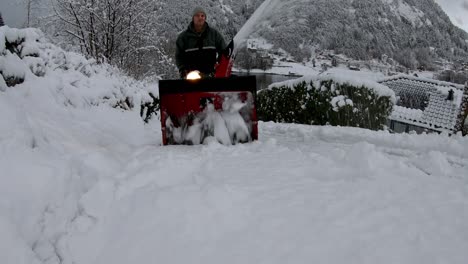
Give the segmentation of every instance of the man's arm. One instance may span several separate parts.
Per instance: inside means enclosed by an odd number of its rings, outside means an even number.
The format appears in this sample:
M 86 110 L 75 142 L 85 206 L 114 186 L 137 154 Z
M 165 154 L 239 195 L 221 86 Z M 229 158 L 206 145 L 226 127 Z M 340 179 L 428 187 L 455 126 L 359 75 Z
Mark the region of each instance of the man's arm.
M 216 48 L 218 52 L 222 52 L 226 47 L 226 45 L 225 41 L 223 37 L 219 31 L 216 31 L 217 35 L 216 33 L 216 38 L 215 42 Z
M 184 69 L 185 65 L 184 52 L 185 52 L 183 44 L 182 35 L 179 35 L 176 42 L 176 52 L 175 57 L 176 61 L 176 65 L 178 68 L 180 73 L 186 69 Z

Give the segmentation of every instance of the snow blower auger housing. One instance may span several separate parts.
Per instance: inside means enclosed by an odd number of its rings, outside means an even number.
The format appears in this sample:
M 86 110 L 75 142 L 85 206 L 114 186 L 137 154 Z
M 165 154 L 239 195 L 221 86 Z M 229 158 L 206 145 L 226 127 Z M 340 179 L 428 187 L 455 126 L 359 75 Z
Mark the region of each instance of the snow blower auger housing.
M 160 80 L 159 86 L 161 121 L 163 145 L 186 144 L 201 144 L 214 139 L 225 145 L 250 142 L 258 139 L 258 132 L 256 106 L 256 81 L 255 76 L 236 76 L 227 78 L 211 78 L 192 80 Z

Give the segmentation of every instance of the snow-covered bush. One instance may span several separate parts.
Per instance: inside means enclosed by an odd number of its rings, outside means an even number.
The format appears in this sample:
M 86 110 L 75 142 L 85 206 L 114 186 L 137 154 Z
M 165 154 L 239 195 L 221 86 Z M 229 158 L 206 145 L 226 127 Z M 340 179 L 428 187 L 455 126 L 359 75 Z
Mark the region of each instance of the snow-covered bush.
M 468 135 L 468 85 L 465 85 L 465 93 L 463 97 L 460 112 L 460 114 L 458 118 L 457 123 L 455 127 L 455 131 L 461 131 L 464 137 Z
M 260 120 L 293 123 L 325 125 L 361 127 L 376 130 L 381 129 L 385 124 L 395 102 L 395 95 L 392 90 L 382 85 L 371 82 L 361 82 L 354 80 L 345 80 L 331 76 L 321 77 L 315 76 L 313 77 L 305 77 L 295 80 L 274 84 L 258 93 L 258 115 Z
M 6 26 L 0 27 L 0 73 L 3 78 L 0 78 L 0 91 L 4 91 L 8 87 L 14 86 L 23 82 L 29 72 L 38 75 L 38 76 L 42 74 L 42 66 L 37 59 L 39 53 L 35 42 L 38 40 L 39 36 L 35 30 L 29 29 L 20 30 L 16 29 L 11 29 Z
M 105 63 L 99 64 L 94 60 L 88 60 L 82 55 L 71 52 L 67 52 L 47 41 L 40 30 L 31 28 L 25 29 L 16 29 L 5 26 L 0 28 L 0 92 L 21 85 L 28 87 L 35 87 L 54 94 L 55 100 L 60 104 L 72 107 L 87 107 L 105 104 L 127 110 L 139 108 L 142 116 L 146 121 L 157 109 L 157 87 L 140 82 L 128 77 L 118 69 Z M 37 85 L 38 81 L 48 85 Z

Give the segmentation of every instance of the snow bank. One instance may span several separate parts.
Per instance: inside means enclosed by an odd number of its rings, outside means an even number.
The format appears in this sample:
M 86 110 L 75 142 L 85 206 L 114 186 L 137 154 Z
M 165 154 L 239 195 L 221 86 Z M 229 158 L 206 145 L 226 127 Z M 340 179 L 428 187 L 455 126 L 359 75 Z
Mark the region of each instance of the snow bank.
M 65 227 L 75 221 L 85 223 L 89 218 L 80 217 L 79 200 L 100 177 L 109 177 L 117 174 L 115 170 L 129 154 L 129 150 L 150 144 L 157 144 L 161 134 L 154 136 L 154 130 L 148 129 L 153 123 L 145 125 L 140 116 L 140 104 L 150 100 L 149 91 L 157 95 L 156 87 L 149 87 L 128 77 L 109 65 L 100 65 L 78 54 L 65 51 L 46 41 L 39 30 L 33 29 L 17 29 L 2 27 L 0 31 L 0 217 L 0 264 L 59 263 L 69 254 L 63 239 Z
M 157 96 L 157 87 L 151 87 L 125 76 L 123 72 L 107 64 L 98 64 L 93 60 L 89 60 L 79 54 L 65 51 L 47 41 L 39 30 L 31 28 L 19 29 L 6 27 L 0 28 L 0 71 L 2 75 L 0 82 L 0 90 L 5 91 L 8 86 L 14 86 L 24 81 L 26 86 L 39 81 L 48 83 L 48 85 L 38 89 L 48 89 L 59 103 L 75 107 L 87 107 L 99 105 L 103 103 L 116 107 L 127 109 L 138 107 L 142 104 L 154 100 L 149 96 L 150 92 Z M 21 80 L 11 83 L 7 82 L 10 78 Z
M 24 79 L 28 71 L 28 68 L 26 64 L 17 56 L 16 55 L 9 52 L 6 52 L 6 54 L 0 57 L 0 72 L 4 79 L 13 78 Z M 3 89 L 7 89 L 4 86 Z

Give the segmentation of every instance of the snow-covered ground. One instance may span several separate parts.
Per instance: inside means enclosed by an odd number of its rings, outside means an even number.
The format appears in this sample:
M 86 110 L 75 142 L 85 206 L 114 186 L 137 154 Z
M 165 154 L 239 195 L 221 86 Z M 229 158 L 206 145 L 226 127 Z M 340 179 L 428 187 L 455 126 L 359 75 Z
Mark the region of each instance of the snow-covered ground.
M 195 146 L 160 146 L 161 136 L 157 120 L 144 127 L 137 113 L 121 111 L 106 107 L 87 109 L 70 109 L 43 102 L 42 88 L 19 87 L 1 94 L 0 190 L 0 261 L 5 264 L 38 263 L 255 263 L 464 263 L 468 257 L 468 139 L 455 136 L 391 134 L 351 128 L 317 127 L 286 124 L 260 123 L 260 140 L 253 143 L 226 147 L 217 143 Z
M 156 118 L 146 124 L 142 122 L 138 103 L 145 98 L 146 90 L 140 84 L 121 77 L 110 68 L 95 65 L 75 54 L 66 53 L 52 46 L 39 44 L 39 60 L 43 60 L 44 78 L 26 72 L 24 83 L 0 91 L 0 264 L 185 263 L 424 263 L 466 264 L 468 243 L 468 139 L 459 136 L 392 134 L 354 128 L 324 127 L 267 123 L 259 123 L 259 141 L 231 146 L 225 146 L 215 142 L 194 146 L 161 146 L 160 124 Z M 125 111 L 112 105 L 128 95 L 136 106 Z

